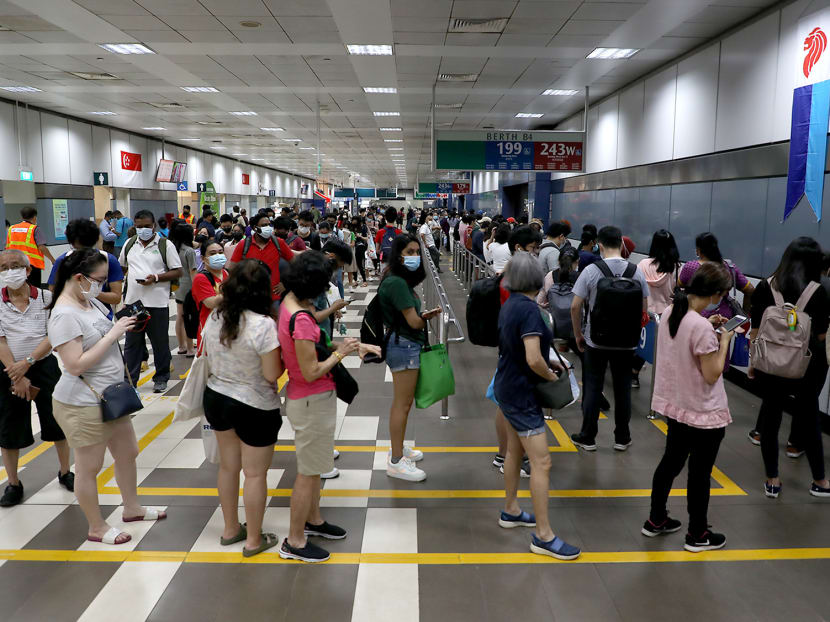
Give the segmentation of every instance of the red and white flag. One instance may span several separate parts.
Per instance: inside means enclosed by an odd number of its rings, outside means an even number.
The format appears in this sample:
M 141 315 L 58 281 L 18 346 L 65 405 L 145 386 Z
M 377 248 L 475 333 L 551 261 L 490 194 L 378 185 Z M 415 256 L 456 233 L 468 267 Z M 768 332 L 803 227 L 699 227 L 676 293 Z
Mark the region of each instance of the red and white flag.
M 142 171 L 141 160 L 141 154 L 121 151 L 121 167 L 123 170 Z

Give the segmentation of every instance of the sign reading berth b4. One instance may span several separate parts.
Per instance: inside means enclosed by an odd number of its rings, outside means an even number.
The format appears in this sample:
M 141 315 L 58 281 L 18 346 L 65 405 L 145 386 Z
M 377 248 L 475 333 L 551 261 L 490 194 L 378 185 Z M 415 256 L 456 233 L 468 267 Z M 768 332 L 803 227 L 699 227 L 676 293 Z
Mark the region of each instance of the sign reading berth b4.
M 520 171 L 545 171 L 582 172 L 584 165 L 584 133 L 576 131 L 487 130 L 479 131 L 449 130 L 435 130 L 435 170 Z

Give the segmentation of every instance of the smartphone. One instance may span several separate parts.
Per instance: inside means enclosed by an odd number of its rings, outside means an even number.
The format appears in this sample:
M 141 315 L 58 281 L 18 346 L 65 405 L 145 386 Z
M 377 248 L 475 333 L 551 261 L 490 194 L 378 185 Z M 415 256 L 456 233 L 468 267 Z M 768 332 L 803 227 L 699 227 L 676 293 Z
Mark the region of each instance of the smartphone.
M 729 332 L 734 330 L 745 323 L 749 319 L 745 316 L 737 315 L 730 319 L 718 329 L 718 332 Z
M 136 282 L 143 285 L 146 283 L 146 279 L 134 279 L 135 281 Z
M 365 363 L 378 363 L 382 362 L 381 357 L 376 354 L 372 352 L 369 352 L 364 356 L 363 361 Z

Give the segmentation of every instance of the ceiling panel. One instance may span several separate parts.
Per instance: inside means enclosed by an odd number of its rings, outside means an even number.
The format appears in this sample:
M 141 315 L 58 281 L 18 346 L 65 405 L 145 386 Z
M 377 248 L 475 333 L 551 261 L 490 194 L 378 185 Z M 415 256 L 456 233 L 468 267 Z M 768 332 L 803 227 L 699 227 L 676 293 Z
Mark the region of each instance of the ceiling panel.
M 626 20 L 644 7 L 643 3 L 615 2 L 583 3 L 572 16 L 572 19 L 581 20 Z
M 494 46 L 500 35 L 496 33 L 450 33 L 446 35 L 445 44 L 450 46 L 459 45 L 488 46 Z
M 452 3 L 452 17 L 465 18 L 492 18 L 509 17 L 517 4 L 517 0 L 454 0 Z
M 549 38 L 559 32 L 566 23 L 567 19 L 527 18 L 511 18 L 505 30 L 505 34 L 547 34 Z
M 409 32 L 435 32 L 446 33 L 449 23 L 448 19 L 443 18 L 412 16 L 402 17 L 392 16 L 392 25 L 394 31 Z
M 208 15 L 209 11 L 197 0 L 134 0 L 140 5 L 148 11 L 158 16 L 193 16 Z

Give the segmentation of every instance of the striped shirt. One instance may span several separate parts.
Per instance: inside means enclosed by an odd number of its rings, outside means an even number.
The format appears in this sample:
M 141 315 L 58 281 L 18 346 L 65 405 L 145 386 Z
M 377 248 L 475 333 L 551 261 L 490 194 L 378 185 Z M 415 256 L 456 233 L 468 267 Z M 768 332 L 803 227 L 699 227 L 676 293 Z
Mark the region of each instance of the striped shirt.
M 47 337 L 47 325 L 49 317 L 49 311 L 44 308 L 51 302 L 52 296 L 51 292 L 30 286 L 30 299 L 26 310 L 22 312 L 11 302 L 7 288 L 0 289 L 0 337 L 4 337 L 16 361 L 20 361 L 31 355 L 43 339 Z

